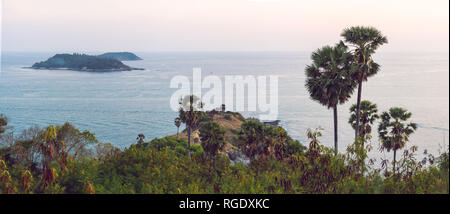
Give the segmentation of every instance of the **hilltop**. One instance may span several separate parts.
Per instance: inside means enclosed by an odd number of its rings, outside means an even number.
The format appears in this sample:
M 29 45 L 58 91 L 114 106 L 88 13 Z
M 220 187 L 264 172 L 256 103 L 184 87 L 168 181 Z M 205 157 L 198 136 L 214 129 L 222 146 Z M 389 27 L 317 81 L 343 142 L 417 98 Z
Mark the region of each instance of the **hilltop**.
M 133 53 L 129 52 L 107 52 L 109 53 L 105 53 L 98 56 L 100 58 L 106 58 L 115 59 L 121 61 L 132 61 L 141 60 L 143 59 L 139 57 Z
M 248 159 L 240 153 L 238 147 L 237 148 L 239 134 L 243 123 L 249 120 L 258 120 L 253 118 L 246 118 L 237 112 L 232 112 L 228 111 L 226 112 L 214 111 L 206 112 L 206 117 L 200 121 L 214 121 L 218 123 L 225 131 L 225 145 L 223 149 L 219 152 L 222 156 L 226 156 L 232 161 L 243 160 Z M 194 129 L 191 134 L 191 141 L 192 145 L 200 145 L 201 143 L 199 129 Z M 187 141 L 187 130 L 179 131 L 178 138 Z M 276 124 L 273 122 L 264 122 L 263 124 L 275 127 L 279 126 L 276 120 Z M 165 137 L 169 138 L 175 138 L 178 136 L 175 134 L 171 135 Z

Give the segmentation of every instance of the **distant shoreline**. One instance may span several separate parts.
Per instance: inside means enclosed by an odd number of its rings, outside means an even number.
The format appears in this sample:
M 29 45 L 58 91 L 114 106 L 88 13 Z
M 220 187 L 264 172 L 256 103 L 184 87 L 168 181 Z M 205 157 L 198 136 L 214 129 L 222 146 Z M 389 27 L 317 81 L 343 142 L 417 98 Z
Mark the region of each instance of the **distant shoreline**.
M 135 70 L 146 70 L 143 68 L 139 68 L 121 69 L 81 69 L 63 68 L 40 68 L 26 67 L 22 67 L 23 69 L 42 70 L 56 70 L 67 71 L 71 71 L 90 72 L 96 72 L 100 73 L 113 72 L 132 71 Z

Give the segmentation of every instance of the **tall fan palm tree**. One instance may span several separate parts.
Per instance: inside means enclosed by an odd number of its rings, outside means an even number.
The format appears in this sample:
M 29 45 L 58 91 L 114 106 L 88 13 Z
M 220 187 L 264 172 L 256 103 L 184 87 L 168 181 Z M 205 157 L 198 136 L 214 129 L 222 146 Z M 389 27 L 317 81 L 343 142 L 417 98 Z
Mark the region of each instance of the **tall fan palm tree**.
M 200 127 L 199 129 L 200 131 L 201 145 L 203 148 L 208 157 L 209 158 L 213 159 L 224 146 L 225 144 L 225 131 L 217 122 L 213 121 L 206 121 L 208 122 L 204 122 L 200 123 Z
M 180 102 L 179 117 L 182 123 L 186 124 L 188 140 L 188 156 L 191 157 L 190 152 L 190 144 L 191 132 L 196 129 L 204 112 L 200 110 L 203 108 L 203 104 L 200 100 L 200 99 L 193 95 L 187 95 L 185 98 L 180 100 Z
M 387 37 L 383 36 L 381 32 L 375 28 L 371 27 L 356 26 L 344 30 L 341 34 L 342 37 L 344 37 L 344 41 L 354 48 L 353 51 L 354 59 L 358 66 L 357 73 L 356 71 L 354 77 L 358 84 L 358 90 L 356 111 L 355 138 L 356 141 L 359 135 L 360 112 L 360 108 L 362 89 L 362 82 L 367 81 L 368 77 L 375 75 L 379 70 L 379 65 L 372 60 L 372 56 L 375 52 L 377 48 L 384 44 L 388 42 Z
M 355 69 L 352 63 L 352 56 L 348 51 L 346 46 L 341 43 L 334 47 L 326 46 L 316 51 L 312 55 L 313 64 L 306 67 L 306 75 L 307 77 L 305 85 L 312 99 L 317 101 L 328 108 L 328 109 L 333 108 L 334 116 L 334 136 L 335 152 L 337 155 L 338 149 L 338 140 L 337 105 L 344 103 L 350 98 L 356 86 L 355 80 L 353 82 L 352 76 Z
M 246 122 L 242 123 L 241 128 L 238 139 L 238 145 L 239 149 L 243 152 L 243 154 L 249 158 L 251 163 L 256 163 L 257 157 L 262 155 L 264 146 L 260 146 L 263 142 L 262 138 L 264 130 L 263 125 L 259 122 L 255 120 L 247 120 Z
M 360 107 L 360 117 L 359 136 L 361 136 L 364 140 L 366 136 L 366 135 L 370 134 L 372 130 L 372 126 L 375 121 L 375 120 L 379 118 L 377 106 L 375 103 L 371 103 L 370 101 L 366 100 L 365 100 L 361 102 Z M 350 109 L 351 114 L 348 122 L 354 128 L 352 129 L 356 129 L 357 108 L 357 104 L 353 104 Z
M 381 143 L 381 149 L 386 149 L 389 153 L 392 149 L 394 153 L 393 169 L 394 175 L 396 171 L 396 151 L 404 147 L 409 140 L 409 136 L 417 129 L 417 124 L 411 122 L 407 123 L 407 121 L 413 115 L 405 109 L 397 107 L 389 108 L 389 112 L 383 112 L 381 115 L 381 121 L 378 128 L 379 136 Z
M 179 128 L 181 125 L 181 121 L 180 117 L 176 117 L 178 118 L 175 118 L 174 123 L 177 128 L 177 139 L 179 135 Z

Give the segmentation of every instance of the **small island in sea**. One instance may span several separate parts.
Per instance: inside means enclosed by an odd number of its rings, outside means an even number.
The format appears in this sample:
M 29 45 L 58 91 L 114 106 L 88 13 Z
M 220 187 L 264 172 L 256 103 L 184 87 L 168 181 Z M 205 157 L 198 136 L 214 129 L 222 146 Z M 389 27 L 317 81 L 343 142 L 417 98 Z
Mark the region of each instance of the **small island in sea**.
M 141 60 L 143 59 L 139 57 L 133 53 L 127 52 L 109 52 L 100 55 L 97 57 L 104 58 L 110 58 L 122 61 L 132 61 Z
M 139 68 L 133 68 L 129 66 L 124 64 L 120 61 L 116 59 L 99 57 L 90 55 L 73 53 L 75 54 L 57 54 L 45 61 L 36 63 L 32 65 L 31 69 L 65 70 L 85 71 L 94 72 L 102 72 L 123 71 L 140 70 L 144 70 Z

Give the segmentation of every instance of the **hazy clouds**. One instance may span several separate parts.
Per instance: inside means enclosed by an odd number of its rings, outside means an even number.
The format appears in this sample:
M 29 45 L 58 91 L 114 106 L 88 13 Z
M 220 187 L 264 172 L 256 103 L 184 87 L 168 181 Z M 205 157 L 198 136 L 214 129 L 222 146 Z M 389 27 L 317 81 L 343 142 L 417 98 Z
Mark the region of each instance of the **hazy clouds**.
M 141 51 L 250 51 L 273 50 L 309 51 L 326 44 L 333 44 L 340 39 L 339 35 L 343 28 L 355 25 L 370 25 L 376 27 L 388 36 L 390 43 L 382 50 L 397 51 L 448 51 L 449 25 L 449 0 L 398 0 L 394 1 L 386 0 L 307 1 L 293 0 L 3 0 L 2 23 L 3 51 L 109 51 L 118 50 Z

